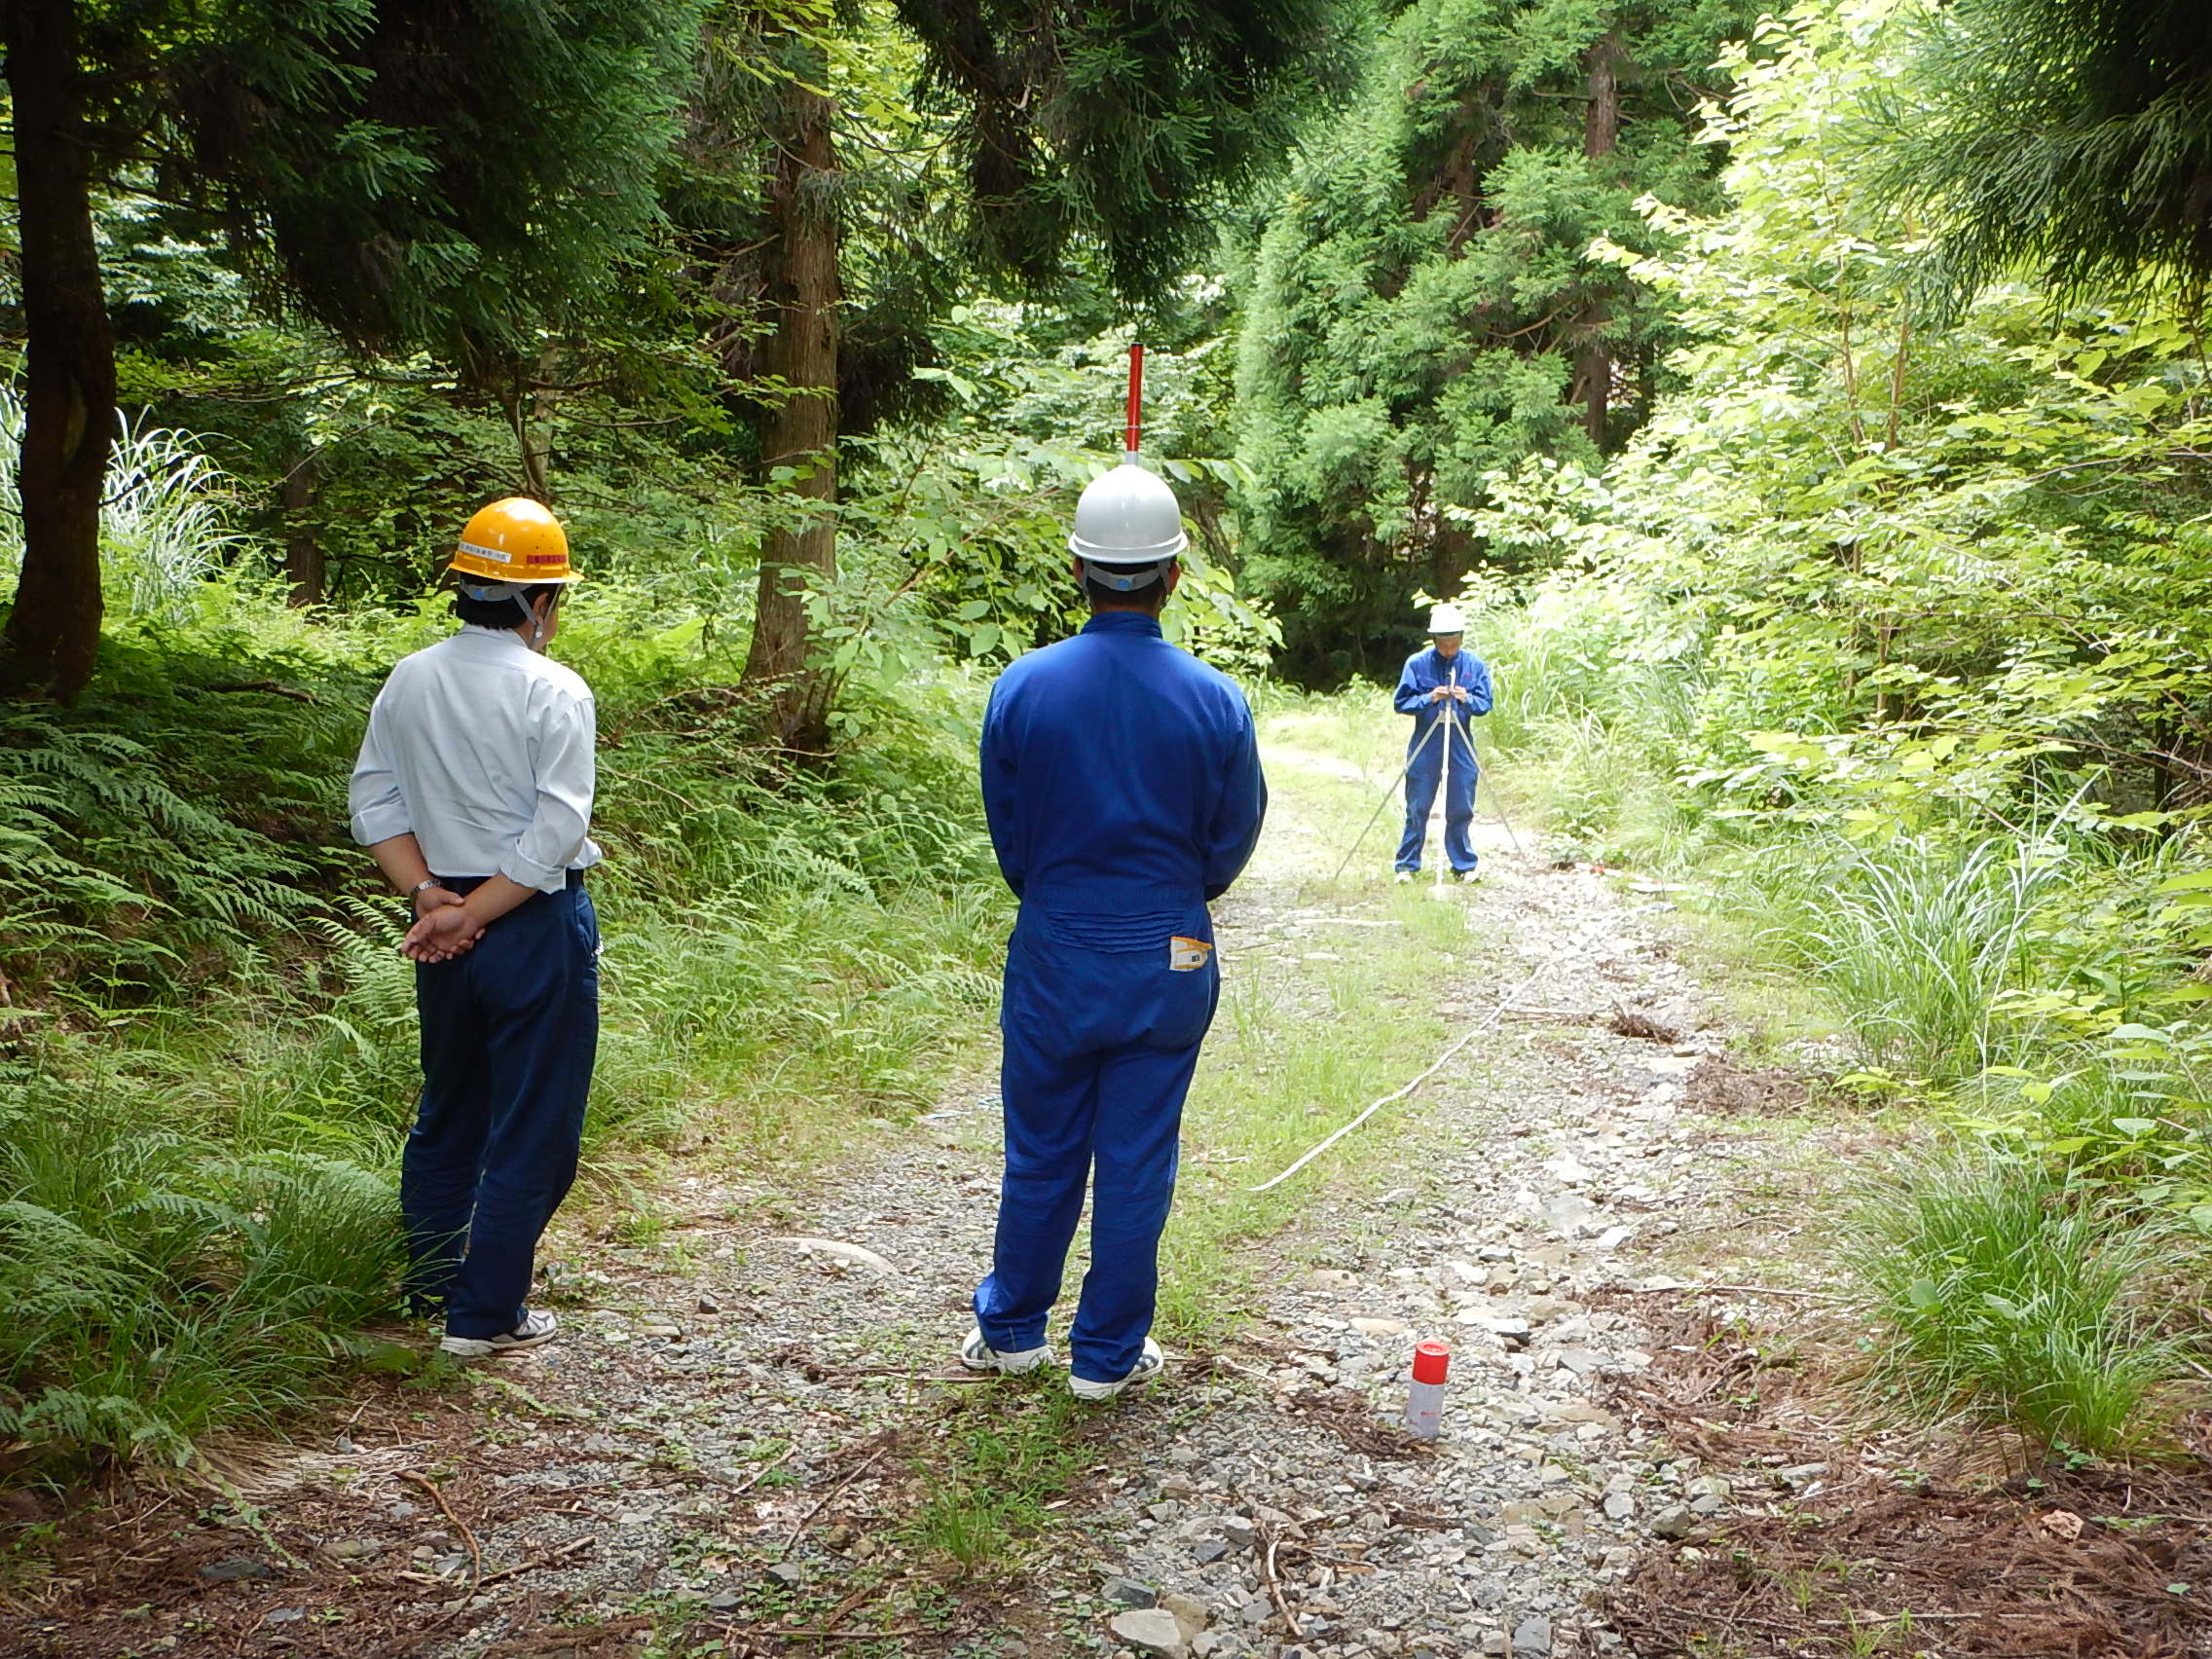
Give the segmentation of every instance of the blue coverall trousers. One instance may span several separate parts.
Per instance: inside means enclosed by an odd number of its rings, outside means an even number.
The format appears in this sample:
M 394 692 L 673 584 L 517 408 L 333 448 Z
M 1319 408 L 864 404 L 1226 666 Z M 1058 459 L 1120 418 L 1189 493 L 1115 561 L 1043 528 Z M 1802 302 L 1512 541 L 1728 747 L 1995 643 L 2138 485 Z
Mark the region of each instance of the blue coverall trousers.
M 1071 1372 L 1097 1382 L 1119 1380 L 1135 1368 L 1153 1321 L 1158 1284 L 1157 1248 L 1168 1215 L 1177 1173 L 1181 1110 L 1219 995 L 1219 970 L 1209 953 L 1204 967 L 1179 972 L 1168 967 L 1165 938 L 1144 950 L 1108 950 L 1083 944 L 1025 903 L 1009 950 L 1002 1010 L 1006 1161 L 991 1272 L 975 1293 L 975 1311 L 987 1344 L 1004 1352 L 1041 1346 L 1088 1184 L 1092 1199 L 1091 1254 L 1071 1334 Z M 1181 927 L 1188 937 L 1212 940 L 1201 905 Z
M 1428 821 L 1444 770 L 1444 744 L 1452 743 L 1451 775 L 1445 804 L 1444 853 L 1453 871 L 1473 871 L 1479 862 L 1469 839 L 1479 774 L 1470 745 L 1459 731 L 1436 731 L 1422 747 L 1417 734 L 1412 761 L 1406 779 L 1407 816 L 1394 868 L 1409 872 L 1420 869 Z
M 565 892 L 537 894 L 487 928 L 471 951 L 445 963 L 417 965 L 417 990 L 424 1085 L 415 1124 L 404 1149 L 399 1196 L 410 1245 L 409 1296 L 419 1305 L 444 1301 L 447 1335 L 482 1339 L 512 1331 L 523 1318 L 537 1239 L 573 1181 L 598 1033 L 598 924 L 579 870 L 571 872 Z M 462 892 L 478 882 L 456 880 L 448 884 Z

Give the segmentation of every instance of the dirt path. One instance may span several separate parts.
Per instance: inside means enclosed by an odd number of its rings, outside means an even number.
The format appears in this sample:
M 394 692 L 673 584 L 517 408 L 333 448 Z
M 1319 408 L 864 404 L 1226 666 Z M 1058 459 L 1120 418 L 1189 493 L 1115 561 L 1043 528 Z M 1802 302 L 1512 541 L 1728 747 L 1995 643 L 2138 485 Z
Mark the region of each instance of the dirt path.
M 1141 1652 L 1349 1659 L 1368 1654 L 1585 1654 L 1622 1650 L 1593 1605 L 1651 1536 L 1679 1536 L 1724 1498 L 1610 1409 L 1612 1382 L 1651 1363 L 1643 1301 L 1685 1272 L 1679 1242 L 1754 1215 L 1765 1143 L 1714 1120 L 1754 1100 L 1690 976 L 1646 927 L 1665 901 L 1511 852 L 1498 826 L 1484 826 L 1485 884 L 1432 893 L 1325 880 L 1381 777 L 1294 743 L 1270 748 L 1277 802 L 1260 862 L 1218 917 L 1228 975 L 1267 971 L 1292 989 L 1349 957 L 1407 948 L 1405 904 L 1471 905 L 1471 947 L 1439 960 L 1438 990 L 1451 1028 L 1491 1027 L 1453 1063 L 1322 1164 L 1292 1226 L 1241 1248 L 1251 1319 L 1111 1413 L 1077 1412 L 1057 1385 L 969 1382 L 949 1362 L 990 1237 L 997 1159 L 995 1095 L 972 1085 L 891 1143 L 870 1139 L 834 1179 L 795 1194 L 769 1180 L 686 1174 L 666 1197 L 674 1217 L 620 1248 L 573 1231 L 557 1237 L 552 1284 L 570 1333 L 457 1400 L 398 1383 L 374 1393 L 330 1446 L 243 1471 L 262 1520 L 218 1512 L 138 1527 L 123 1561 L 13 1635 L 26 1653 L 510 1654 L 606 1651 L 989 1655 Z M 1417 1447 L 1395 1427 L 1412 1344 L 1433 1336 L 1455 1351 L 1446 1438 Z M 1201 1154 L 1185 1180 L 1240 1185 L 1262 1171 L 1206 1167 Z

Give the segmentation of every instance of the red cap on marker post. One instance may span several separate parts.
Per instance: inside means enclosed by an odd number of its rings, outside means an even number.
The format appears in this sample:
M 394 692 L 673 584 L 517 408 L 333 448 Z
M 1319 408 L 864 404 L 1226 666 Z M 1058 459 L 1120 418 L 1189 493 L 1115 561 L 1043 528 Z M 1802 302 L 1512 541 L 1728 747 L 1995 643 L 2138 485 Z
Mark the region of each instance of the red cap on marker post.
M 1448 1347 L 1440 1342 L 1430 1341 L 1419 1344 L 1415 1348 L 1412 1372 L 1414 1381 L 1428 1383 L 1444 1383 L 1447 1380 L 1450 1358 Z

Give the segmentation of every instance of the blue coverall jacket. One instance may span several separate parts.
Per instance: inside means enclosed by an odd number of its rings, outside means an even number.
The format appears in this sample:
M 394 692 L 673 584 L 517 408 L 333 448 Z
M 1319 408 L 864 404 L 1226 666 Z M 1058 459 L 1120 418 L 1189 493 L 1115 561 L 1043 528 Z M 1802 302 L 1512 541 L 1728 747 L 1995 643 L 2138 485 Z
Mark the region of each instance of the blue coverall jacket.
M 1115 1382 L 1135 1367 L 1154 1316 L 1158 1241 L 1173 1196 L 1181 1108 L 1219 995 L 1207 903 L 1227 890 L 1253 853 L 1267 802 L 1252 715 L 1234 682 L 1164 640 L 1157 620 L 1135 611 L 1096 614 L 1078 636 L 1016 660 L 996 682 L 985 716 L 980 756 L 982 796 L 999 867 L 1021 903 L 1006 960 L 1002 1012 L 1006 1163 L 992 1270 L 974 1298 L 978 1322 L 991 1347 L 1012 1353 L 1040 1346 L 1093 1167 L 1092 1255 L 1071 1336 L 1072 1372 L 1087 1381 Z
M 1445 769 L 1446 744 L 1450 744 L 1450 776 L 1446 801 L 1445 854 L 1454 871 L 1472 871 L 1478 863 L 1469 838 L 1478 774 L 1467 722 L 1470 718 L 1488 714 L 1493 706 L 1493 689 L 1487 666 L 1463 647 L 1447 661 L 1433 645 L 1408 656 L 1392 703 L 1397 712 L 1415 717 L 1408 749 L 1407 816 L 1394 867 L 1407 872 L 1420 868 L 1427 822 Z M 1432 699 L 1433 689 L 1455 683 L 1468 691 L 1467 699 Z M 1451 723 L 1444 731 L 1431 730 L 1446 719 Z

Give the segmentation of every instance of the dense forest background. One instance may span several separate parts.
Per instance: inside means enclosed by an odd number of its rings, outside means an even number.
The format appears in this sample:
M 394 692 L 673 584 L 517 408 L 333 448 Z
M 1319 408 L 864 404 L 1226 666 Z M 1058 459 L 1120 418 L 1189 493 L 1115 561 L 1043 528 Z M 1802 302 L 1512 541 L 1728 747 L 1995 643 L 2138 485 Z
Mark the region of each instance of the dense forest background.
M 412 1100 L 409 979 L 389 949 L 397 916 L 342 834 L 343 784 L 367 700 L 389 662 L 449 627 L 435 578 L 468 512 L 510 492 L 552 503 L 588 576 L 557 648 L 600 693 L 610 1021 L 590 1147 L 603 1178 L 709 1131 L 791 1156 L 833 1138 L 809 1102 L 895 1117 L 923 1104 L 956 1032 L 987 1020 L 997 893 L 967 770 L 973 713 L 992 669 L 1078 625 L 1062 543 L 1075 492 L 1117 458 L 1124 349 L 1149 347 L 1146 452 L 1177 484 L 1195 537 L 1170 631 L 1272 699 L 1391 677 L 1431 597 L 1464 598 L 1502 685 L 1493 737 L 1542 801 L 1556 849 L 1675 871 L 1751 952 L 1821 986 L 1854 1046 L 1846 1090 L 1942 1124 L 1940 1203 L 1876 1204 L 1862 1272 L 1895 1339 L 1892 1385 L 1940 1411 L 1971 1399 L 2055 1444 L 2104 1452 L 2154 1441 L 2181 1403 L 2212 1221 L 2203 1099 L 2212 891 L 2198 826 L 2212 773 L 2212 433 L 2200 301 L 2212 258 L 2212 48 L 2179 2 L 1812 0 L 1779 16 L 1734 0 L 1133 0 L 1108 7 L 499 0 L 488 5 L 21 0 L 8 9 L 0 387 L 0 575 L 13 590 L 0 721 L 0 1467 L 51 1452 L 186 1456 L 208 1428 L 275 1423 L 389 1294 L 388 1168 Z

